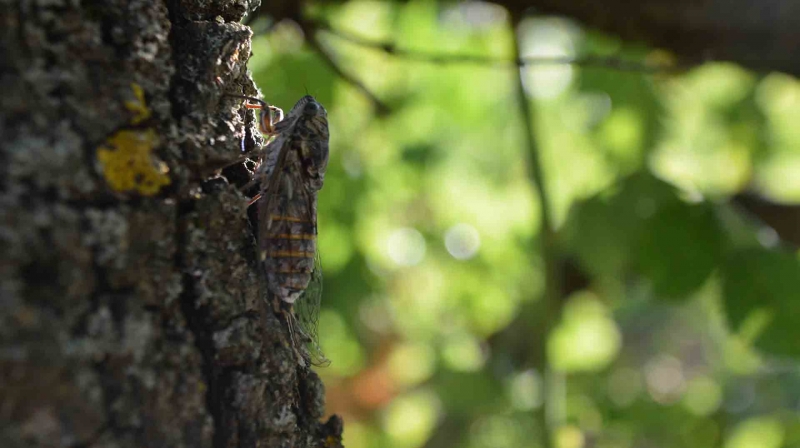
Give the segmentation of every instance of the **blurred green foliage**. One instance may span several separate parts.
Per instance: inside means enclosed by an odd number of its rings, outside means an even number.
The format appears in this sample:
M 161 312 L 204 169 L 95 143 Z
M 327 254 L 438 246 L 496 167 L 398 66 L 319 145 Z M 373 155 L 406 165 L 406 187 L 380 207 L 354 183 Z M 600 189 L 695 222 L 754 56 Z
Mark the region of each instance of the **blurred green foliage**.
M 523 69 L 523 80 L 536 114 L 532 127 L 539 145 L 557 225 L 559 251 L 588 276 L 589 282 L 563 298 L 563 315 L 546 342 L 553 367 L 565 374 L 564 421 L 552 433 L 557 447 L 683 447 L 770 448 L 800 446 L 800 368 L 800 265 L 795 251 L 765 237 L 764 229 L 729 203 L 730 196 L 748 190 L 780 202 L 800 201 L 800 83 L 782 74 L 757 76 L 731 64 L 707 64 L 678 75 L 621 72 L 605 68 L 543 65 Z M 538 246 L 540 208 L 526 169 L 525 133 L 514 98 L 515 68 L 475 64 L 430 64 L 355 45 L 322 30 L 316 36 L 345 72 L 359 79 L 392 109 L 379 115 L 369 100 L 340 77 L 304 41 L 309 38 L 296 23 L 280 22 L 268 34 L 255 36 L 250 68 L 266 100 L 286 109 L 307 91 L 327 107 L 331 134 L 331 158 L 319 206 L 320 243 L 325 279 L 319 338 L 332 366 L 319 370 L 327 385 L 329 411 L 344 415 L 347 447 L 540 447 L 540 426 L 532 415 L 543 405 L 542 376 L 528 357 L 542 335 L 534 325 L 510 326 L 522 308 L 537 310 L 544 282 Z M 514 33 L 502 8 L 479 2 L 441 5 L 431 1 L 391 2 L 354 1 L 306 11 L 332 27 L 415 51 L 512 58 Z M 642 61 L 664 56 L 655 51 L 583 29 L 564 19 L 537 17 L 524 20 L 517 31 L 526 56 L 612 55 Z

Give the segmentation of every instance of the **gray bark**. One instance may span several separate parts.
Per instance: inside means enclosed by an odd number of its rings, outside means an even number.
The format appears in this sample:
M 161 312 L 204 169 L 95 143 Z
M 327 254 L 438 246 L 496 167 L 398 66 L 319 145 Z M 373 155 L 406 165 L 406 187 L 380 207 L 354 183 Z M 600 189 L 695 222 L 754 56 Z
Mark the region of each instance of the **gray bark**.
M 249 127 L 245 141 L 249 149 L 262 142 L 249 115 L 240 111 L 241 102 L 221 99 L 222 92 L 256 93 L 245 67 L 250 54 L 250 29 L 236 22 L 258 6 L 258 0 L 105 0 L 25 0 L 16 2 L 0 1 L 0 266 L 0 447 L 142 447 L 340 447 L 342 423 L 336 416 L 323 425 L 324 391 L 318 376 L 297 362 L 286 327 L 273 312 L 255 254 L 255 241 L 246 210 L 247 199 L 237 188 L 249 175 L 241 163 L 218 174 L 220 168 L 240 157 L 245 119 Z M 150 168 L 132 177 L 133 188 L 125 188 L 120 179 L 143 167 L 132 162 L 113 171 L 102 159 L 102 149 L 124 135 L 144 138 L 142 142 L 110 152 L 118 161 L 123 148 L 152 161 Z M 133 84 L 142 88 L 147 108 L 138 108 Z M 148 176 L 170 183 L 153 189 Z

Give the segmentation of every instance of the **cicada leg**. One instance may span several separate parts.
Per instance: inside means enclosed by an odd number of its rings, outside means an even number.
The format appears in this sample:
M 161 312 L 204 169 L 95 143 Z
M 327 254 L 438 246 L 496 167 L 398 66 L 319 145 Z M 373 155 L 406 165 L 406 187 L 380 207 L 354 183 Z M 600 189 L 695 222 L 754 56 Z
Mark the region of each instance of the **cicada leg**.
M 257 202 L 262 196 L 262 195 L 263 194 L 259 193 L 250 200 L 247 205 L 248 208 Z M 248 184 L 255 183 L 252 181 L 250 182 L 248 182 Z
M 226 96 L 243 99 L 254 102 L 257 104 L 245 103 L 245 107 L 248 109 L 260 109 L 259 120 L 259 127 L 262 133 L 269 136 L 274 135 L 274 125 L 283 120 L 284 116 L 283 112 L 280 108 L 271 105 L 264 101 L 257 98 L 243 95 L 225 94 Z
M 275 128 L 274 125 L 283 120 L 284 115 L 282 109 L 275 106 L 269 105 L 267 103 L 255 104 L 246 103 L 245 106 L 248 109 L 260 109 L 259 125 L 261 132 L 266 135 L 270 136 L 274 135 Z

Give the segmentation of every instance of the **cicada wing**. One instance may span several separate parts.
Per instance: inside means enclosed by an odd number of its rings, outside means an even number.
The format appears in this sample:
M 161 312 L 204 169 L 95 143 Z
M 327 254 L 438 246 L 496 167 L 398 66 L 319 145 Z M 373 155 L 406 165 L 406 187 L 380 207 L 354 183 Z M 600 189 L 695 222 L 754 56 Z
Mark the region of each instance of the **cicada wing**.
M 272 217 L 276 213 L 275 208 L 279 206 L 278 199 L 282 176 L 290 148 L 290 138 L 284 134 L 279 134 L 266 146 L 259 169 L 259 174 L 261 178 L 261 197 L 258 208 L 259 241 L 263 252 L 267 243 L 267 230 L 271 225 Z
M 303 335 L 310 359 L 310 363 L 316 366 L 325 367 L 329 365 L 330 361 L 325 356 L 319 343 L 318 327 L 323 285 L 323 280 L 321 262 L 319 250 L 315 252 L 314 268 L 309 284 L 302 297 L 296 302 L 294 306 L 299 328 Z
M 259 172 L 263 179 L 262 190 L 271 190 L 274 192 L 278 182 L 277 178 L 280 174 L 285 163 L 289 146 L 290 138 L 285 132 L 274 136 L 267 144 L 264 150 L 259 168 Z

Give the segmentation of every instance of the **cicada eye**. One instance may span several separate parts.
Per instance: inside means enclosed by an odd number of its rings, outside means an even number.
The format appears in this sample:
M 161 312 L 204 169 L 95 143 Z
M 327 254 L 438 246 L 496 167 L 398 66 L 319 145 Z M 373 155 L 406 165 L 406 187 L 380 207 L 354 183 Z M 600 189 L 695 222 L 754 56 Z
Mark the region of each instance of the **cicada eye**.
M 303 110 L 304 114 L 311 115 L 317 114 L 320 109 L 320 105 L 315 101 L 310 101 L 305 105 Z

